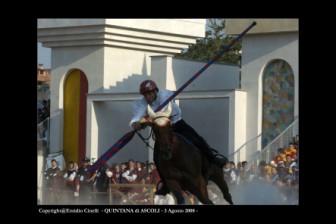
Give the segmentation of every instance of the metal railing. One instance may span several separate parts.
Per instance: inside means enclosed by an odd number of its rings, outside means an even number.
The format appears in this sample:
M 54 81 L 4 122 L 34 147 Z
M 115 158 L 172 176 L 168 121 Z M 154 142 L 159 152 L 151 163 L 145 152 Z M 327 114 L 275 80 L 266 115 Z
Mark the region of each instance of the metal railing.
M 37 140 L 41 141 L 42 140 L 47 142 L 49 147 L 50 126 L 50 119 L 49 117 L 45 119 L 38 124 L 37 125 Z
M 284 148 L 288 147 L 289 143 L 293 142 L 293 138 L 294 138 L 299 135 L 298 127 L 299 125 L 299 118 L 296 118 L 292 124 L 290 125 L 272 141 L 264 148 L 259 152 L 254 157 L 249 160 L 249 164 L 253 164 L 257 166 L 258 162 L 263 160 L 267 163 L 271 161 L 277 154 L 277 149 L 280 148 Z
M 148 203 L 146 204 L 154 205 L 154 193 L 155 185 L 147 184 L 142 184 L 109 184 L 109 187 L 106 192 L 90 191 L 86 197 L 79 193 L 79 197 L 74 197 L 74 191 L 64 189 L 60 186 L 54 189 L 45 187 L 38 187 L 37 190 L 40 191 L 45 191 L 46 195 L 40 203 L 45 205 L 54 204 L 95 204 L 116 205 L 123 204 L 132 205 L 136 205 L 141 204 L 136 199 L 129 196 L 126 192 L 137 192 L 137 196 L 141 197 L 144 196 L 145 192 L 140 192 L 138 188 L 146 188 L 146 194 L 148 191 Z M 87 200 L 83 200 L 84 197 Z
M 261 140 L 262 134 L 260 133 L 259 135 L 251 139 L 246 142 L 241 146 L 234 152 L 228 155 L 228 159 L 231 161 L 235 161 L 235 156 L 237 160 L 237 162 L 244 160 L 241 158 L 243 157 L 242 154 L 245 156 L 246 155 L 242 151 L 244 148 L 245 150 L 247 145 L 248 147 L 248 145 L 256 142 Z
M 39 203 L 43 203 L 43 195 L 45 194 L 42 188 L 44 184 L 43 175 L 45 168 L 45 162 L 46 164 L 45 158 L 48 156 L 49 152 L 49 146 L 50 126 L 50 118 L 48 118 L 37 124 L 37 146 L 38 166 L 37 170 L 38 180 L 38 188 L 37 190 Z
M 298 129 L 299 123 L 299 119 L 297 116 L 292 124 L 291 124 L 281 133 L 263 149 L 255 154 L 251 155 L 245 159 L 250 164 L 256 160 L 263 160 L 268 161 L 274 157 L 275 157 L 278 148 L 283 147 L 287 147 L 289 143 L 293 141 L 293 137 L 298 136 L 299 132 Z M 237 162 L 242 161 L 242 153 L 245 157 L 245 152 L 246 151 L 242 152 L 243 149 L 249 148 L 251 147 L 246 147 L 249 145 L 253 143 L 254 144 L 259 141 L 261 141 L 262 133 L 259 134 L 259 135 L 249 140 L 241 146 L 234 152 L 229 155 L 228 156 L 229 160 L 234 162 L 236 157 L 237 161 Z

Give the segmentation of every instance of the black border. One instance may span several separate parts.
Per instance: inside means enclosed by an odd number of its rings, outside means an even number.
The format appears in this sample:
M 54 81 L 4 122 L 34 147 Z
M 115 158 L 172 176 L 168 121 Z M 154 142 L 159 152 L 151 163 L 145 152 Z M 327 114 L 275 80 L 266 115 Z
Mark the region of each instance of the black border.
M 303 53 L 310 48 L 311 42 L 306 39 L 311 35 L 310 32 L 311 27 L 307 20 L 299 17 L 299 100 L 299 112 L 301 119 L 299 126 L 300 134 L 300 179 L 299 202 L 299 206 L 252 206 L 248 205 L 222 206 L 143 206 L 121 206 L 124 208 L 155 208 L 160 207 L 160 209 L 177 209 L 192 208 L 197 209 L 197 213 L 186 215 L 185 213 L 181 214 L 175 213 L 173 216 L 175 217 L 183 215 L 188 217 L 193 216 L 196 218 L 206 214 L 213 223 L 218 218 L 212 218 L 213 215 L 222 217 L 224 222 L 229 217 L 236 221 L 246 218 L 244 214 L 249 215 L 253 214 L 258 216 L 254 218 L 266 220 L 267 213 L 275 215 L 279 209 L 289 209 L 290 214 L 297 214 L 299 208 L 306 207 L 311 201 L 311 195 L 307 192 L 309 189 L 309 184 L 305 183 L 307 170 L 310 166 L 304 161 L 314 161 L 313 157 L 309 160 L 306 145 L 306 136 L 309 129 L 310 120 L 305 119 L 307 116 L 303 108 L 307 106 L 307 93 L 310 86 L 307 82 L 307 75 L 310 72 L 305 68 L 310 64 L 314 64 L 313 60 L 307 62 L 307 58 L 310 53 Z M 28 158 L 32 157 L 29 161 L 35 161 L 36 163 L 32 162 L 33 166 L 31 171 L 35 171 L 37 162 L 36 151 L 36 131 L 35 127 L 36 121 L 36 104 L 37 92 L 36 94 L 37 55 L 36 42 L 37 18 L 25 21 L 28 22 L 27 26 L 32 27 L 32 32 L 30 36 L 32 39 L 32 45 L 27 44 L 24 48 L 28 47 L 27 52 L 35 52 L 36 55 L 26 54 L 27 56 L 23 66 L 30 69 L 31 74 L 20 77 L 24 79 L 22 89 L 28 88 L 23 92 L 23 98 L 18 101 L 26 101 L 27 97 L 31 98 L 32 106 L 31 110 L 27 114 L 32 115 L 21 124 L 27 127 L 32 127 L 33 130 L 29 130 L 25 132 L 27 137 L 28 148 L 32 148 L 33 152 L 29 154 Z M 37 205 L 36 189 L 37 183 L 37 175 L 33 172 L 32 174 L 33 178 L 28 177 L 28 181 L 32 181 L 31 188 L 32 194 L 28 193 L 29 200 L 32 204 L 25 207 L 25 211 L 31 211 L 28 213 L 43 217 L 50 216 L 39 212 L 39 209 L 64 209 L 68 208 L 75 209 L 75 208 L 82 209 L 88 208 L 93 209 L 118 208 L 119 206 L 57 206 Z M 165 217 L 172 216 L 161 213 L 143 213 L 139 214 L 135 213 L 114 213 L 111 217 L 129 215 L 137 217 L 150 214 L 152 217 L 159 215 Z M 236 212 L 243 214 L 235 218 L 232 217 L 231 212 Z M 225 13 L 218 15 L 205 16 L 211 18 L 222 17 Z M 64 214 L 58 213 L 57 215 L 67 216 L 76 214 Z M 93 214 L 80 214 L 88 218 Z M 100 211 L 99 215 L 110 215 Z M 284 214 L 277 216 L 282 220 Z M 27 149 L 24 153 L 27 157 Z M 182 17 L 174 17 L 177 18 L 184 18 Z M 25 186 L 29 188 L 28 184 Z

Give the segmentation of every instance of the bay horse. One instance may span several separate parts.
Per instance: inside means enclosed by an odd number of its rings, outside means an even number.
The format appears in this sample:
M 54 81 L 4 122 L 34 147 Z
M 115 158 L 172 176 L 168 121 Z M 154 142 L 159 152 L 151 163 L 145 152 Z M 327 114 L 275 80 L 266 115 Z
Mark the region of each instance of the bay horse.
M 160 145 L 153 150 L 159 150 L 159 156 L 158 158 L 160 169 L 164 177 L 169 190 L 173 193 L 177 200 L 177 204 L 184 204 L 184 199 L 182 195 L 182 191 L 187 191 L 195 195 L 202 204 L 214 204 L 209 198 L 207 188 L 207 180 L 203 171 L 206 169 L 208 179 L 213 181 L 220 189 L 224 198 L 228 203 L 233 204 L 227 183 L 225 182 L 224 177 L 223 170 L 209 161 L 206 157 L 202 155 L 199 149 L 198 149 L 179 133 L 173 132 L 171 120 L 169 118 L 171 111 L 171 105 L 169 102 L 167 109 L 164 111 L 154 112 L 149 105 L 147 106 L 149 118 L 141 120 L 140 122 L 151 126 L 154 132 L 156 144 Z

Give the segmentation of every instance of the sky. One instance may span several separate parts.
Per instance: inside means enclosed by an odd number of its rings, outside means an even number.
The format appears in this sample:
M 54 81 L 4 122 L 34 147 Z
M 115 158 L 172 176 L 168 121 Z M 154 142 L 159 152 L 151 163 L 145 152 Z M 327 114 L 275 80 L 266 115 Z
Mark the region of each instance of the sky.
M 43 67 L 48 69 L 51 68 L 51 49 L 49 48 L 42 47 L 42 44 L 40 43 L 37 44 L 38 52 L 37 54 L 38 58 L 38 64 L 43 64 Z

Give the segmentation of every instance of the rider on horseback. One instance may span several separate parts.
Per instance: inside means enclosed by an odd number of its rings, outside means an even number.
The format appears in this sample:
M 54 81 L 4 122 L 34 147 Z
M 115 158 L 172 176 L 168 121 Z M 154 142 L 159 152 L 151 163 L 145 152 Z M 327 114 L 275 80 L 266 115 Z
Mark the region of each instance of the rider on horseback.
M 134 115 L 130 123 L 130 124 L 134 129 L 139 130 L 143 128 L 140 122 L 139 123 L 140 119 L 147 115 L 147 105 L 150 105 L 153 110 L 157 108 L 167 99 L 174 93 L 168 90 L 159 90 L 155 82 L 151 80 L 144 80 L 140 85 L 139 93 L 143 95 L 142 99 L 134 101 L 133 106 Z M 219 154 L 216 150 L 211 148 L 203 138 L 190 126 L 181 118 L 181 110 L 175 102 L 171 101 L 172 109 L 172 113 L 171 120 L 173 124 L 173 130 L 182 134 L 192 141 L 201 151 L 208 159 L 219 167 L 222 168 L 228 160 L 225 156 Z M 157 169 L 162 180 L 163 186 L 155 193 L 162 195 L 169 193 L 169 191 L 165 183 L 164 178 L 160 169 L 158 162 L 158 150 L 154 150 L 154 161 L 157 167 Z M 158 144 L 155 144 L 154 148 L 158 147 Z

